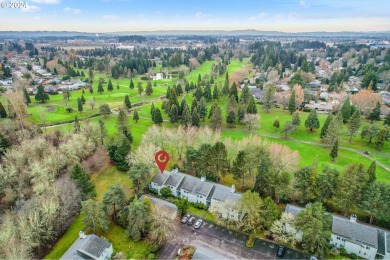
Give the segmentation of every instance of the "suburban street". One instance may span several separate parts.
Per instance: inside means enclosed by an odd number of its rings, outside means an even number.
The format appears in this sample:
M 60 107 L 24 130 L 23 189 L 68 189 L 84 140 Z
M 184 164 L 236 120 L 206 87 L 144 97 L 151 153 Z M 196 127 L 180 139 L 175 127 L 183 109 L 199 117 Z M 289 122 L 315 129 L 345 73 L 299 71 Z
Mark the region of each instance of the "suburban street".
M 176 239 L 173 240 L 162 248 L 159 259 L 174 259 L 177 255 L 178 249 L 185 245 L 190 245 L 195 247 L 203 247 L 225 257 L 227 259 L 275 259 L 276 255 L 277 245 L 267 241 L 260 240 L 256 240 L 255 244 L 252 249 L 245 246 L 246 236 L 216 225 L 205 222 L 200 229 L 194 231 L 192 227 L 185 224 L 180 224 Z M 288 259 L 302 259 L 305 257 L 289 248 L 283 258 Z

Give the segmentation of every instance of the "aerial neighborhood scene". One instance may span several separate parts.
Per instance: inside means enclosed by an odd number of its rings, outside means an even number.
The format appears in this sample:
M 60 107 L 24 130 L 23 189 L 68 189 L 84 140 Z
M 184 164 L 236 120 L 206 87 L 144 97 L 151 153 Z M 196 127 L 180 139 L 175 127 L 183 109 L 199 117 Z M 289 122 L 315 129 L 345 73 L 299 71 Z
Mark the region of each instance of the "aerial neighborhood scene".
M 195 1 L 165 0 L 156 1 L 124 0 L 77 1 L 73 0 L 37 0 L 17 1 L 5 0 L 0 3 L 0 259 L 97 259 L 164 259 L 190 260 L 217 259 L 390 259 L 390 1 L 386 0 L 289 0 L 281 1 L 253 0 Z

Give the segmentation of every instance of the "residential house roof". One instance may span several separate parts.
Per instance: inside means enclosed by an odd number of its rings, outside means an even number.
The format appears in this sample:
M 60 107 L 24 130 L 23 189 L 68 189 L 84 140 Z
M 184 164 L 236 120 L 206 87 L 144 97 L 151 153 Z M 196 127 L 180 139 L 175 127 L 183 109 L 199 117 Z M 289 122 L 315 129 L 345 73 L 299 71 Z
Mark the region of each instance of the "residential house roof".
M 105 249 L 110 247 L 111 243 L 95 235 L 88 235 L 83 238 L 78 238 L 65 253 L 60 259 L 73 259 L 71 260 L 80 259 L 98 259 L 104 251 Z
M 333 233 L 340 235 L 351 240 L 369 245 L 373 247 L 378 248 L 378 234 L 377 229 L 357 222 L 351 221 L 345 218 L 333 215 L 332 230 Z
M 211 201 L 213 199 L 220 201 L 224 201 L 228 200 L 233 201 L 238 201 L 242 196 L 238 193 L 232 192 L 231 188 L 223 185 L 211 182 L 206 181 L 190 175 L 179 172 L 176 169 L 171 172 L 165 170 L 163 174 L 159 172 L 153 177 L 152 182 L 153 182 L 160 186 L 167 185 L 175 186 L 177 190 L 183 189 L 193 194 L 205 196 L 207 201 Z
M 196 249 L 193 255 L 192 260 L 216 260 L 227 259 L 227 258 L 220 255 L 215 252 L 209 250 L 201 247 L 200 247 Z
M 156 204 L 166 209 L 171 212 L 174 217 L 176 217 L 176 216 L 178 209 L 176 205 L 172 203 L 155 197 L 150 195 L 142 195 L 140 198 L 140 200 L 144 200 L 145 197 L 147 197 L 152 203 L 156 205 Z
M 387 252 L 390 253 L 390 232 L 386 232 L 386 244 Z
M 301 210 L 303 210 L 303 208 L 290 204 L 287 204 L 285 210 L 286 213 L 289 213 L 294 216 L 294 218 L 296 217 Z

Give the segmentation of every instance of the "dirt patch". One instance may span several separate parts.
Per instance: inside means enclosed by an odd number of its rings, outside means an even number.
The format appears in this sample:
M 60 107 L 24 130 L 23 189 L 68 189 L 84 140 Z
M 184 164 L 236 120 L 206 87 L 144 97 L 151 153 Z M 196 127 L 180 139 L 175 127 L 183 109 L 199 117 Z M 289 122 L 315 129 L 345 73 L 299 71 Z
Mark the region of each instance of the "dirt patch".
M 56 109 L 52 106 L 48 106 L 47 109 L 48 112 L 54 112 L 55 110 Z

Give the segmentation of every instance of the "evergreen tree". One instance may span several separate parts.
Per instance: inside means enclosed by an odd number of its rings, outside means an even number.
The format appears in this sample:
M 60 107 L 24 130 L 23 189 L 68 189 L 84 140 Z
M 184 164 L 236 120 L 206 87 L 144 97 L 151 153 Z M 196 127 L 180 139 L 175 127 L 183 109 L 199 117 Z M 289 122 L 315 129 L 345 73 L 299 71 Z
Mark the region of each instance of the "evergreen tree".
M 290 97 L 288 107 L 288 109 L 291 115 L 294 111 L 296 111 L 296 106 L 297 108 L 295 97 L 296 95 L 294 90 L 293 90 Z
M 207 110 L 207 105 L 206 100 L 203 96 L 200 100 L 199 105 L 197 107 L 198 113 L 200 118 L 204 121 L 208 111 Z
M 330 122 L 332 121 L 333 115 L 332 113 L 329 113 L 327 118 L 321 130 L 320 137 L 321 139 L 326 137 L 326 135 Z
M 229 93 L 229 81 L 227 80 L 226 79 L 223 87 L 222 90 L 222 95 L 228 95 Z
M 198 85 L 195 91 L 194 96 L 196 99 L 196 100 L 200 100 L 203 95 L 204 97 L 202 89 L 200 86 L 201 85 Z
M 132 106 L 128 95 L 126 95 L 124 100 L 124 104 L 126 109 L 130 109 Z
M 124 135 L 120 135 L 120 136 L 117 142 L 108 146 L 108 150 L 110 158 L 115 164 L 118 169 L 123 171 L 127 171 L 129 168 L 127 157 L 131 149 L 131 143 L 129 139 Z
M 373 125 L 367 125 L 363 127 L 361 134 L 360 134 L 362 139 L 365 139 L 369 142 L 367 143 L 372 143 L 372 140 L 377 136 L 379 132 L 379 128 L 377 126 Z
M 213 98 L 211 91 L 211 89 L 210 84 L 207 84 L 205 88 L 203 93 L 203 97 L 205 98 L 207 102 L 211 101 Z
M 104 140 L 107 135 L 107 130 L 106 130 L 104 122 L 103 122 L 100 118 L 98 122 L 99 122 L 100 137 L 101 145 L 105 144 L 104 143 Z
M 232 111 L 236 111 L 237 109 L 237 103 L 235 98 L 233 97 L 235 96 L 230 96 L 229 100 L 228 98 L 228 103 L 226 109 L 227 112 Z
M 133 82 L 131 78 L 129 86 L 130 89 L 134 89 L 134 87 L 135 87 Z
M 75 133 L 79 133 L 81 129 L 79 120 L 78 120 L 77 116 L 75 116 L 74 125 L 74 131 Z
M 23 88 L 23 92 L 24 98 L 26 105 L 30 104 L 31 102 L 30 96 L 29 95 L 26 89 L 27 88 Z
M 89 79 L 89 83 L 92 85 L 94 77 L 93 72 L 91 67 L 90 66 L 88 71 Z
M 384 125 L 390 126 L 390 111 L 385 118 L 384 121 Z
M 42 85 L 38 85 L 40 86 L 37 86 L 37 94 L 35 96 L 35 100 L 37 101 L 41 101 L 39 102 L 43 103 L 47 100 L 49 100 L 49 98 L 48 94 L 44 92 L 44 87 Z
M 300 126 L 301 120 L 300 121 L 300 116 L 298 111 L 296 111 L 293 113 L 293 117 L 292 121 L 293 125 L 297 126 L 296 127 Z
M 163 122 L 162 116 L 160 110 L 157 108 L 156 107 L 152 116 L 153 120 L 154 123 L 160 126 L 161 126 L 161 125 Z
M 263 108 L 266 109 L 266 112 L 269 113 L 269 110 L 273 107 L 274 103 L 275 92 L 276 90 L 274 86 L 267 86 L 264 91 L 264 94 L 262 100 L 263 104 Z
M 245 155 L 245 151 L 241 151 L 243 150 L 239 151 L 235 159 L 236 160 L 233 160 L 231 171 L 235 180 L 240 180 L 241 178 L 241 186 L 244 187 L 245 187 L 245 174 L 246 170 Z
M 148 182 L 147 183 L 148 174 L 149 176 L 149 171 L 148 166 L 142 163 L 134 163 L 130 168 L 128 172 L 129 176 L 129 177 L 132 181 L 136 194 L 138 194 L 143 191 L 146 187 Z
M 184 93 L 183 92 L 183 91 L 181 86 L 179 82 L 176 86 L 176 90 L 175 90 L 177 95 L 179 96 Z
M 2 103 L 0 101 L 0 118 L 7 118 L 7 113 Z
M 210 119 L 212 117 L 215 110 L 218 106 L 218 103 L 215 101 L 214 101 L 210 109 L 208 117 Z
M 375 143 L 376 149 L 380 152 L 384 145 L 388 135 L 388 129 L 385 127 L 383 127 L 379 132 L 377 136 L 376 135 Z
M 120 88 L 119 83 L 116 84 L 116 89 L 119 90 Z
M 150 81 L 148 81 L 147 84 L 147 86 L 145 90 L 145 94 L 149 96 L 153 93 L 153 90 L 152 85 Z
M 119 213 L 122 211 L 125 206 L 126 199 L 123 191 L 120 187 L 118 182 L 116 185 L 110 185 L 108 189 L 104 194 L 102 202 L 103 202 L 103 209 L 106 213 L 107 216 L 111 216 L 111 219 L 115 221 L 116 223 L 119 216 Z
M 220 107 L 218 106 L 213 113 L 211 120 L 211 125 L 212 129 L 216 131 L 216 130 L 220 130 L 222 127 L 222 111 Z
M 147 231 L 150 219 L 150 208 L 148 204 L 144 201 L 140 200 L 136 197 L 129 205 L 129 211 L 127 219 L 128 224 L 126 230 L 126 235 L 132 238 L 135 242 L 140 241 L 143 235 L 145 235 Z
M 106 119 L 111 113 L 111 110 L 108 104 L 102 104 L 101 106 L 100 104 L 99 111 Z
M 139 80 L 137 87 L 138 95 L 139 93 L 140 97 L 143 92 L 142 82 L 140 81 Z
M 113 89 L 113 85 L 110 79 L 109 78 L 107 89 L 108 91 L 112 91 Z
M 273 123 L 273 127 L 275 128 L 275 132 L 277 132 L 278 128 L 280 127 L 280 123 L 278 119 L 276 119 Z
M 339 127 L 342 125 L 342 117 L 341 112 L 338 112 L 336 116 L 332 118 L 332 119 L 327 130 L 326 136 L 325 140 L 328 144 L 333 145 L 334 141 L 339 138 L 339 137 L 341 134 L 341 129 L 343 128 Z
M 167 107 L 166 113 L 170 114 L 169 113 L 171 108 L 174 104 L 176 107 L 177 108 L 179 108 L 179 103 L 174 89 L 173 87 L 170 91 L 168 103 L 166 109 Z
M 76 164 L 73 168 L 70 175 L 71 178 L 75 183 L 81 192 L 83 201 L 84 200 L 86 200 L 92 197 L 96 197 L 95 187 L 90 178 L 90 175 L 82 168 L 80 164 Z
M 237 118 L 238 122 L 242 122 L 242 120 L 243 120 L 246 113 L 246 109 L 244 105 L 243 104 L 239 104 L 241 105 L 238 105 L 237 114 Z
M 326 255 L 330 252 L 331 246 L 329 242 L 331 238 L 331 224 L 332 222 L 330 214 L 325 214 L 325 209 L 321 203 L 316 202 L 311 205 L 303 209 L 296 217 L 295 224 L 297 228 L 302 234 L 302 246 L 303 250 L 306 254 L 310 254 L 322 257 Z
M 348 96 L 343 105 L 340 111 L 341 111 L 341 113 L 343 117 L 343 123 L 347 123 L 352 115 L 351 112 L 351 110 L 350 97 Z
M 380 120 L 381 106 L 379 102 L 378 101 L 375 107 L 372 112 L 368 115 L 368 118 L 371 122 L 372 124 L 374 121 L 378 121 Z
M 191 121 L 192 126 L 194 126 L 199 127 L 200 125 L 200 119 L 199 115 L 197 111 L 197 107 L 195 107 L 192 112 L 192 123 Z
M 280 214 L 280 212 L 276 204 L 270 197 L 266 197 L 263 201 L 263 205 L 261 210 L 261 214 L 263 218 L 263 224 L 265 229 L 270 229 L 270 228 L 274 222 L 275 221 L 279 218 Z
M 310 131 L 313 131 L 313 129 L 318 129 L 320 126 L 320 122 L 319 122 L 317 114 L 315 109 L 313 109 L 308 116 L 308 117 L 305 122 L 305 127 L 310 129 Z
M 199 107 L 198 106 L 198 103 L 196 98 L 194 99 L 193 100 L 191 106 L 191 112 L 193 112 L 195 108 Z
M 98 93 L 102 94 L 104 91 L 102 84 L 102 82 L 99 82 L 98 85 Z
M 153 120 L 153 116 L 155 111 L 155 107 L 153 101 L 151 105 L 151 109 L 150 113 L 152 117 Z
M 85 216 L 82 220 L 84 224 L 86 229 L 93 229 L 94 234 L 96 234 L 96 227 L 100 227 L 103 231 L 108 232 L 109 224 L 107 216 L 103 209 L 103 205 L 102 202 L 98 202 L 92 199 L 87 199 L 89 200 L 83 201 L 81 203 L 82 207 L 81 208 L 81 213 Z
M 361 116 L 359 111 L 356 111 L 350 118 L 348 122 L 348 131 L 350 136 L 349 141 L 350 143 L 351 141 L 353 136 L 356 135 L 360 127 L 361 123 Z
M 178 113 L 178 109 L 176 105 L 174 103 L 171 107 L 170 111 L 169 112 L 170 122 L 172 123 L 174 123 L 178 122 L 179 117 Z
M 79 98 L 77 99 L 78 107 L 78 111 L 81 113 L 83 110 L 83 104 L 81 98 Z
M 254 97 L 252 96 L 249 100 L 248 106 L 246 112 L 249 114 L 257 114 L 257 109 Z
M 252 95 L 250 93 L 249 88 L 247 84 L 246 83 L 242 89 L 240 100 L 241 104 L 247 105 Z
M 179 115 L 182 116 L 183 112 L 185 107 L 189 107 L 188 106 L 187 102 L 185 98 L 184 97 L 181 101 L 179 109 Z
M 192 117 L 190 112 L 188 106 L 185 106 L 181 117 L 181 121 L 180 119 L 182 125 L 186 127 L 191 126 L 192 121 Z
M 337 138 L 333 144 L 330 154 L 330 156 L 332 159 L 332 161 L 335 161 L 335 159 L 338 155 L 338 140 Z
M 198 74 L 198 85 L 201 81 L 201 76 L 202 75 Z
M 135 109 L 133 115 L 133 122 L 134 120 L 137 124 L 139 119 L 140 119 L 138 114 L 137 109 Z
M 219 98 L 219 91 L 217 86 L 215 83 L 213 91 L 213 98 L 214 100 L 218 100 Z
M 376 161 L 372 161 L 372 162 L 369 167 L 367 171 L 368 179 L 367 183 L 370 184 L 376 181 Z
M 236 84 L 234 81 L 230 89 L 229 93 L 229 97 L 232 96 L 236 97 L 235 98 L 237 103 L 239 101 L 238 97 L 238 93 Z
M 83 94 L 80 98 L 83 105 L 86 103 L 86 100 Z
M 232 110 L 230 110 L 227 114 L 226 121 L 230 126 L 231 128 L 236 122 L 236 113 Z
M 93 91 L 93 87 L 94 86 L 90 85 L 89 90 L 90 94 L 93 94 L 94 90 Z
M 7 138 L 5 138 L 0 132 L 0 159 L 2 155 L 4 155 L 5 152 L 7 148 L 8 148 L 12 145 L 11 144 Z
M 117 126 L 118 134 L 123 135 L 129 140 L 130 144 L 133 142 L 133 138 L 130 129 L 128 118 L 126 113 L 122 108 L 119 112 L 117 120 Z

